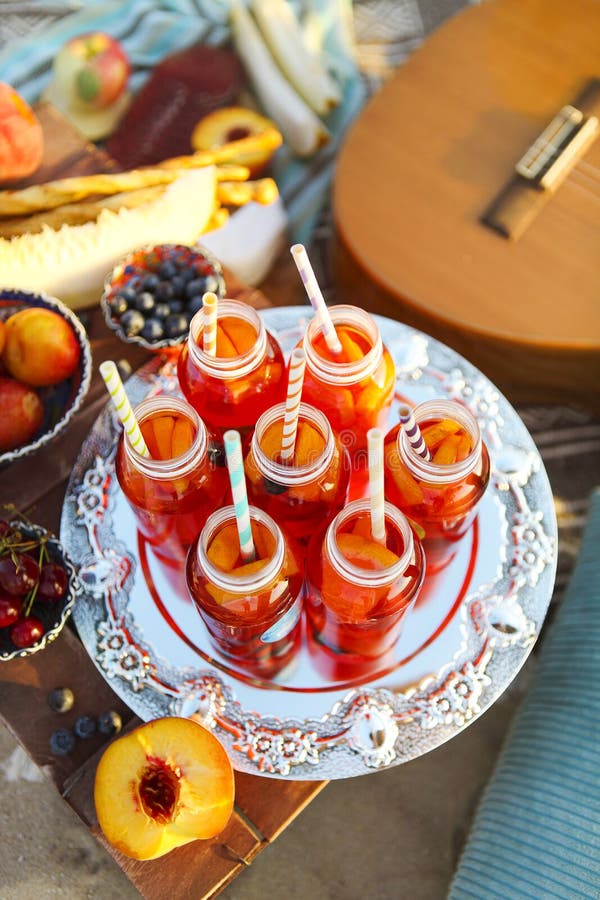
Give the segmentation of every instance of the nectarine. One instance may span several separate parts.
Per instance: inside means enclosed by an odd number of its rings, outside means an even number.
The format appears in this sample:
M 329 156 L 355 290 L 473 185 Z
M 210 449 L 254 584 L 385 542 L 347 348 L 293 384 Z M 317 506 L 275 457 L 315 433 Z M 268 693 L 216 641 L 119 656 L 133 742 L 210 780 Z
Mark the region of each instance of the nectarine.
M 13 314 L 5 322 L 5 343 L 2 359 L 7 370 L 14 378 L 34 386 L 44 386 L 56 384 L 71 376 L 76 369 L 80 358 L 81 350 L 73 329 L 63 317 L 54 311 L 38 307 L 28 307 Z
M 37 393 L 30 387 L 12 378 L 0 376 L 0 408 L 3 412 L 0 416 L 0 452 L 11 450 L 30 441 L 41 426 L 44 414 L 43 405 Z
M 194 840 L 214 837 L 226 827 L 233 809 L 234 781 L 231 763 L 224 747 L 212 733 L 192 720 L 178 717 L 164 717 L 144 724 L 112 742 L 103 753 L 96 771 L 94 797 L 99 824 L 107 839 L 117 850 L 134 859 L 153 859 Z
M 41 164 L 44 147 L 44 141 L 42 127 L 36 115 L 24 99 L 8 84 L 0 82 L 0 183 L 11 181 L 26 177 L 36 171 Z
M 235 163 L 249 167 L 252 179 L 264 172 L 281 140 L 277 127 L 273 121 L 249 108 L 238 106 L 227 106 L 213 111 L 204 116 L 195 126 L 190 139 L 192 148 L 197 151 L 206 151 L 213 150 L 230 142 L 253 136 L 258 138 L 255 148 L 236 156 Z M 261 140 L 260 135 L 265 135 L 265 140 Z

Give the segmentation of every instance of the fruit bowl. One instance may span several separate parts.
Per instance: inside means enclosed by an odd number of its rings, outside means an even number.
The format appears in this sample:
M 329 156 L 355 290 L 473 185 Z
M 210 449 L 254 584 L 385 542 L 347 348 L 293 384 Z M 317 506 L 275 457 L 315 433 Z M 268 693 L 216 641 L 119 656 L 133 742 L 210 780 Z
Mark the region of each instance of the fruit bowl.
M 0 451 L 0 466 L 9 463 L 33 453 L 45 446 L 62 432 L 80 407 L 88 391 L 91 379 L 92 361 L 91 349 L 85 329 L 75 314 L 58 299 L 46 295 L 23 290 L 0 287 L 0 322 L 5 323 L 14 314 L 31 308 L 54 312 L 63 319 L 67 326 L 65 333 L 72 348 L 73 356 L 77 360 L 75 369 L 71 374 L 52 384 L 34 386 L 27 380 L 28 384 L 41 402 L 37 426 L 32 434 L 16 446 Z M 8 398 L 0 393 L 0 403 L 12 428 L 16 427 L 19 412 L 10 407 Z M 0 364 L 0 378 L 4 387 L 6 380 L 14 381 L 18 378 Z M 20 378 L 21 383 L 27 379 Z
M 29 655 L 43 649 L 58 636 L 70 614 L 78 591 L 78 577 L 73 564 L 59 540 L 42 527 L 19 518 L 0 520 L 0 660 L 4 661 Z
M 124 342 L 138 344 L 153 352 L 179 346 L 187 337 L 191 319 L 201 306 L 203 293 L 212 290 L 220 299 L 225 294 L 225 283 L 221 265 L 206 249 L 198 245 L 193 247 L 175 244 L 162 244 L 140 248 L 126 255 L 105 279 L 101 306 L 106 323 Z

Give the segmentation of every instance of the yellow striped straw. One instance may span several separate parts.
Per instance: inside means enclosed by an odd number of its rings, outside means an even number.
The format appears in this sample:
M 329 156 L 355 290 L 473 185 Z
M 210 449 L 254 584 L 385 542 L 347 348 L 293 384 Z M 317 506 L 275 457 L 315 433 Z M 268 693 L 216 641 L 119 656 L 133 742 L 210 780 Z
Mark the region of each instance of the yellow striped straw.
M 292 351 L 289 371 L 280 456 L 282 462 L 287 463 L 292 461 L 294 454 L 301 398 L 306 361 L 304 351 L 300 348 L 296 348 Z
M 105 361 L 100 364 L 99 369 L 115 408 L 117 414 L 123 425 L 127 437 L 132 447 L 143 456 L 149 457 L 150 455 L 132 408 L 116 366 L 113 361 Z
M 203 349 L 205 353 L 211 356 L 216 356 L 217 334 L 217 309 L 218 299 L 216 294 L 212 292 L 207 292 L 203 294 L 202 303 L 204 316 L 203 333 Z
M 342 352 L 342 347 L 325 301 L 303 244 L 294 244 L 290 250 L 311 304 L 321 326 L 324 338 L 329 349 L 333 354 L 338 355 Z
M 382 430 L 377 428 L 370 428 L 367 433 L 368 458 L 369 490 L 371 522 L 371 532 L 374 540 L 384 544 L 386 543 L 384 496 L 384 434 Z

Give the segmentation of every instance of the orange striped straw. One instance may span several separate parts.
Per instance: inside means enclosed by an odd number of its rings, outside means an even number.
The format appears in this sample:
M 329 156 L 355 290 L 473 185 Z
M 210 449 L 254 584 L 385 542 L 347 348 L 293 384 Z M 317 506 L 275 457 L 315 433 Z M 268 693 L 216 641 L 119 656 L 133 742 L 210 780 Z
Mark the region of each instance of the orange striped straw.
M 367 431 L 369 490 L 371 525 L 371 532 L 374 540 L 385 545 L 386 541 L 384 483 L 384 434 L 382 429 L 372 428 Z
M 305 247 L 301 244 L 296 244 L 291 247 L 291 253 L 305 288 L 307 295 L 320 323 L 328 349 L 335 355 L 339 355 L 343 349 L 338 337 L 332 320 L 308 257 Z
M 143 437 L 132 407 L 126 393 L 116 365 L 113 361 L 105 361 L 100 364 L 99 369 L 117 414 L 123 425 L 127 437 L 132 447 L 143 456 L 149 457 L 150 453 Z
M 398 410 L 400 421 L 405 432 L 409 442 L 416 453 L 427 461 L 431 461 L 431 456 L 423 438 L 419 427 L 409 406 L 405 404 L 401 404 Z
M 301 398 L 306 361 L 304 351 L 300 348 L 296 348 L 292 351 L 289 372 L 280 457 L 282 462 L 287 463 L 292 461 L 294 455 Z
M 216 356 L 217 332 L 217 309 L 218 299 L 216 294 L 212 292 L 207 292 L 203 294 L 202 302 L 204 318 L 203 331 L 203 349 L 205 353 L 211 356 Z

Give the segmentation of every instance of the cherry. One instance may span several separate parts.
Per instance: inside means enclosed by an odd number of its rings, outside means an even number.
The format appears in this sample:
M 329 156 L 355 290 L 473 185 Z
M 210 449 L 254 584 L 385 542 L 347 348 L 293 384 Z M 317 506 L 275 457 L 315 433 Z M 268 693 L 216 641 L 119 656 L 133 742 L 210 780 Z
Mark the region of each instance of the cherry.
M 21 613 L 22 602 L 21 599 L 5 592 L 0 592 L 0 628 L 7 627 L 17 621 Z
M 11 628 L 9 633 L 11 641 L 16 647 L 21 648 L 29 647 L 38 642 L 45 633 L 45 629 L 43 623 L 37 618 L 33 616 L 28 616 L 17 621 Z
M 53 601 L 60 599 L 65 593 L 67 586 L 67 574 L 62 566 L 56 563 L 47 563 L 42 566 L 40 573 L 37 597 L 42 600 Z
M 17 596 L 23 596 L 36 585 L 39 577 L 39 566 L 31 556 L 24 554 L 17 554 L 14 561 L 11 556 L 0 557 L 0 587 L 10 594 Z

